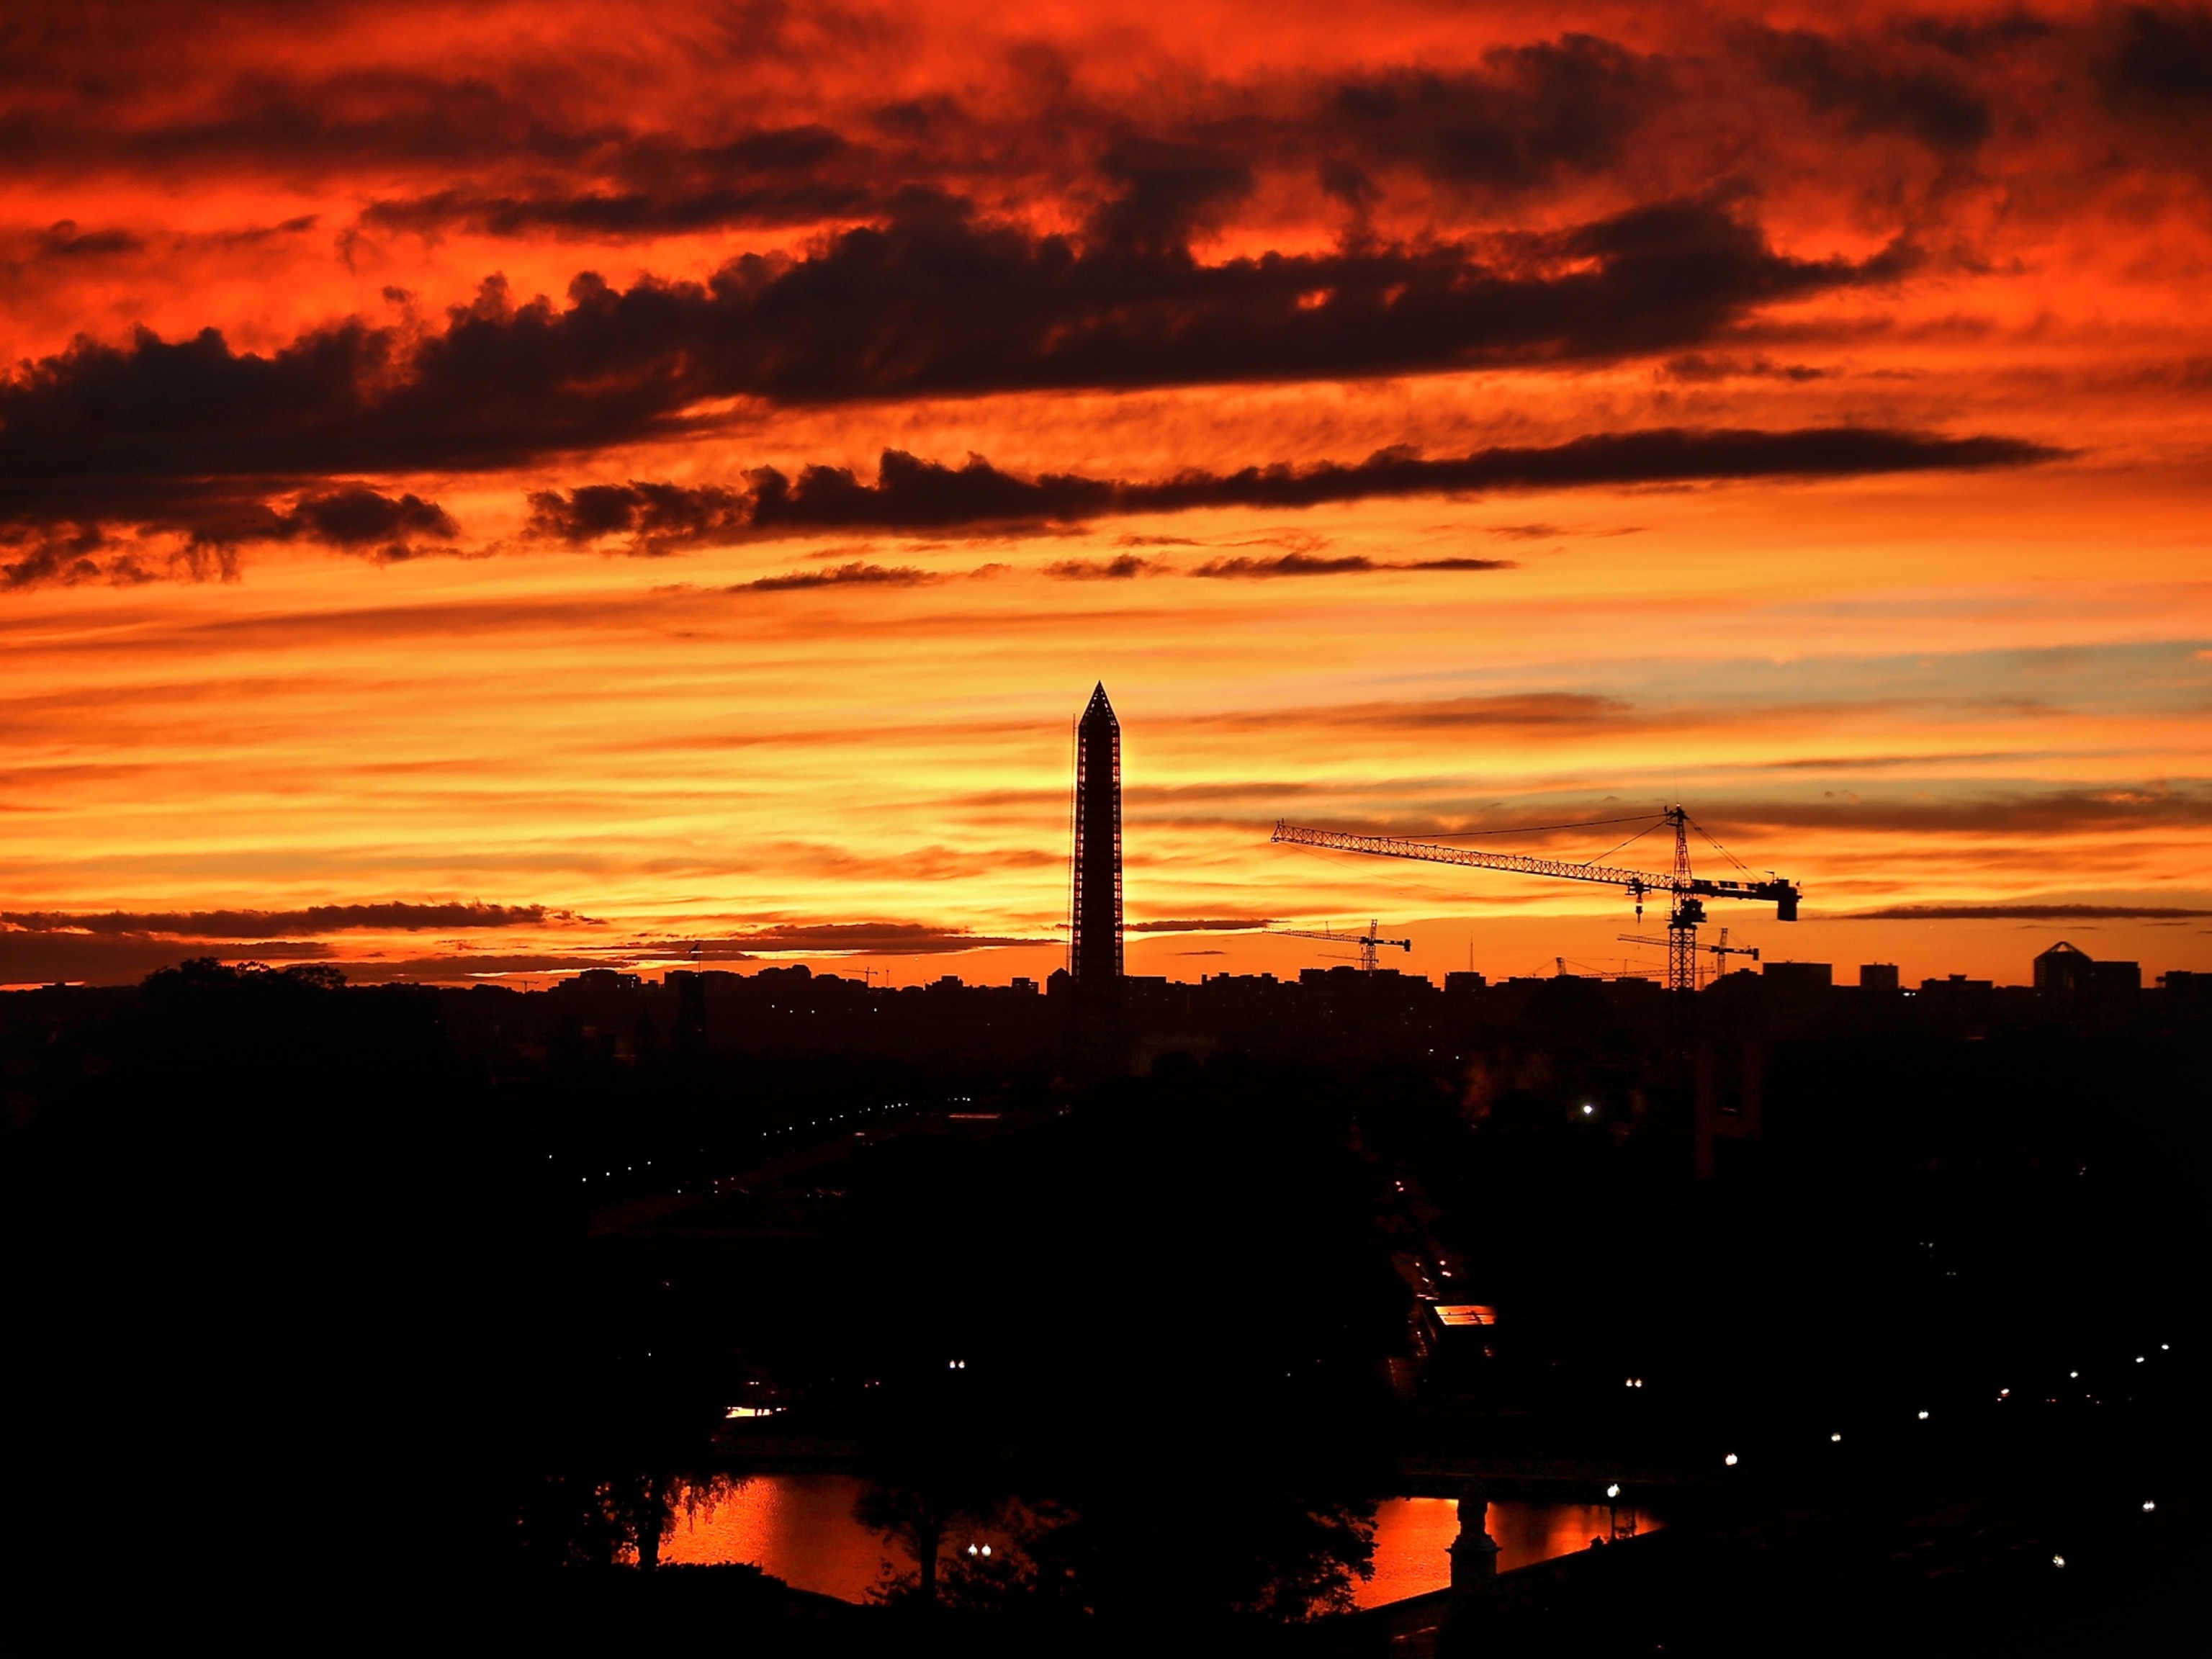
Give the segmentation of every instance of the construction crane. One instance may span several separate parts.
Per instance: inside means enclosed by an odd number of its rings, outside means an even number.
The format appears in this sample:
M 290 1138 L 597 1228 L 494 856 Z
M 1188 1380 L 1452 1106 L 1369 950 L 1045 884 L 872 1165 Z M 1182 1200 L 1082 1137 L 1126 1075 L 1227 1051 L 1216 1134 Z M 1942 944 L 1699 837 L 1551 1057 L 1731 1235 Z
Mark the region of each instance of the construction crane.
M 1716 976 L 1726 975 L 1726 959 L 1733 956 L 1743 956 L 1756 963 L 1760 959 L 1759 947 L 1737 947 L 1729 945 L 1729 928 L 1723 927 L 1718 944 L 1696 946 L 1697 950 L 1717 959 Z M 1671 940 L 1636 935 L 1619 935 L 1618 941 L 1652 946 L 1668 947 Z
M 1706 919 L 1704 901 L 1711 897 L 1775 902 L 1779 921 L 1795 922 L 1802 890 L 1793 882 L 1776 876 L 1765 881 L 1714 880 L 1692 874 L 1686 833 L 1692 823 L 1684 808 L 1675 804 L 1651 821 L 1670 824 L 1674 833 L 1674 868 L 1666 875 L 1528 854 L 1494 854 L 1407 839 L 1295 826 L 1279 820 L 1271 838 L 1274 842 L 1376 856 L 1399 858 L 1605 884 L 1625 890 L 1632 895 L 1640 920 L 1646 895 L 1665 893 L 1672 902 L 1668 925 L 1668 988 L 1680 990 L 1697 989 L 1698 928 Z
M 1359 970 L 1364 974 L 1372 974 L 1378 969 L 1378 947 L 1401 948 L 1410 952 L 1411 939 L 1389 939 L 1379 937 L 1379 919 L 1373 919 L 1365 934 L 1347 935 L 1328 930 L 1270 929 L 1267 931 L 1277 935 L 1322 940 L 1334 943 L 1354 945 L 1358 947 Z

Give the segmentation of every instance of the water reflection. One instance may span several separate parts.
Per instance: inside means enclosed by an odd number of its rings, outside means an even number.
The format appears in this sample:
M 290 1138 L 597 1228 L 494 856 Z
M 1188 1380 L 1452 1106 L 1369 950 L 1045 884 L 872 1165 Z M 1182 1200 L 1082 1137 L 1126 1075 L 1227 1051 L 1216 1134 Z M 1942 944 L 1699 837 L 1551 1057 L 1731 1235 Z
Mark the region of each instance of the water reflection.
M 1353 1596 L 1359 1607 L 1370 1607 L 1449 1587 L 1449 1547 L 1458 1531 L 1456 1503 L 1447 1498 L 1407 1498 L 1385 1500 L 1377 1505 L 1375 1576 L 1364 1584 L 1354 1583 Z M 1495 1500 L 1488 1510 L 1488 1529 L 1499 1546 L 1498 1571 L 1508 1571 L 1589 1547 L 1593 1540 L 1609 1535 L 1613 1515 L 1608 1506 Z M 1642 1530 L 1656 1530 L 1657 1523 L 1638 1513 L 1634 1519 Z M 1625 1530 L 1633 1512 L 1625 1508 L 1620 1513 Z
M 853 1520 L 852 1507 L 862 1483 L 854 1477 L 834 1474 L 756 1476 L 734 1491 L 681 1512 L 662 1546 L 663 1562 L 692 1564 L 751 1562 L 796 1588 L 859 1602 L 890 1560 L 878 1539 Z
M 731 1492 L 701 1498 L 687 1513 L 680 1512 L 662 1548 L 661 1560 L 677 1563 L 752 1562 L 796 1588 L 859 1602 L 891 1560 L 881 1543 L 852 1520 L 852 1504 L 861 1483 L 842 1474 L 757 1476 Z M 1450 1499 L 1411 1498 L 1387 1499 L 1377 1507 L 1376 1571 L 1370 1581 L 1353 1585 L 1357 1604 L 1369 1607 L 1449 1585 L 1448 1548 L 1457 1531 L 1456 1504 Z M 1488 1528 L 1500 1547 L 1499 1571 L 1510 1571 L 1582 1549 L 1609 1532 L 1612 1516 L 1607 1506 L 1501 1501 L 1490 1505 Z M 1656 1526 L 1647 1516 L 1638 1517 L 1644 1531 Z

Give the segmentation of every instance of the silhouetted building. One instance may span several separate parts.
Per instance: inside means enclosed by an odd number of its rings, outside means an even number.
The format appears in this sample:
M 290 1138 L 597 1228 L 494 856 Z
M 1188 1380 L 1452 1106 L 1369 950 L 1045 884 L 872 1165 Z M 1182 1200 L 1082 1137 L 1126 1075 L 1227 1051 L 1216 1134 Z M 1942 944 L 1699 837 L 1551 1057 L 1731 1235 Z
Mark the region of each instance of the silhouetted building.
M 1078 726 L 1072 872 L 1070 974 L 1079 984 L 1111 983 L 1122 976 L 1123 964 L 1119 725 L 1101 682 Z
M 2033 966 L 2033 982 L 2037 992 L 2053 994 L 2067 994 L 2087 988 L 2094 961 L 2087 953 L 2063 940 L 2036 957 Z
M 2035 989 L 2042 994 L 2068 996 L 2092 993 L 2138 992 L 2141 988 L 2140 964 L 2131 961 L 2099 961 L 2063 939 L 2036 957 L 2033 968 Z
M 1901 988 L 1899 965 L 1893 963 L 1866 963 L 1860 966 L 1858 973 L 1858 985 L 1862 990 L 1888 994 L 1898 993 Z
M 2212 1006 L 2212 973 L 2175 969 L 2160 976 L 2160 982 L 2171 1003 L 2185 1005 L 2191 1008 Z
M 1832 985 L 1832 965 L 1826 963 L 1802 963 L 1792 961 L 1770 961 L 1763 963 L 1763 977 L 1769 981 L 1790 989 L 1827 988 Z
M 641 987 L 642 978 L 639 974 L 621 972 L 611 969 L 595 968 L 582 970 L 569 979 L 556 985 L 555 990 L 583 993 L 619 991 L 636 991 Z
M 1963 996 L 1990 993 L 1995 989 L 1993 980 L 1974 979 L 1964 974 L 1953 974 L 1943 977 L 1923 979 L 1920 988 L 1923 996 L 1941 995 Z

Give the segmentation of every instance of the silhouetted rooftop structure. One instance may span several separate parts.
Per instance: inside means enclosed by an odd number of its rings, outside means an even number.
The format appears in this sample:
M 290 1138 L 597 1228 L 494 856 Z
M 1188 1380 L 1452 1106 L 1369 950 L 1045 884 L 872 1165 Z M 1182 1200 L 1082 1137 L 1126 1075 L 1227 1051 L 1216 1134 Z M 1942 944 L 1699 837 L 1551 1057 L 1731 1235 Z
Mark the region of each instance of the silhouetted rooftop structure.
M 2034 965 L 2034 987 L 2040 994 L 2060 996 L 2075 996 L 2094 993 L 2134 992 L 2141 989 L 2141 969 L 2134 961 L 2100 961 L 2063 939 L 2036 957 Z
M 1763 977 L 1778 985 L 1793 988 L 1828 988 L 1833 984 L 1832 965 L 1826 963 L 1808 963 L 1784 960 L 1763 963 Z

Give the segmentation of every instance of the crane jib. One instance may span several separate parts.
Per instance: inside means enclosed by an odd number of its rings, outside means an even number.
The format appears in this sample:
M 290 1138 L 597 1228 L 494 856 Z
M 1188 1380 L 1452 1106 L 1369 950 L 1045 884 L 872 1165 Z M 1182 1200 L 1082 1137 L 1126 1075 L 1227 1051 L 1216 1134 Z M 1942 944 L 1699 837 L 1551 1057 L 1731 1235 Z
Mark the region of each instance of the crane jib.
M 1523 854 L 1494 854 L 1393 837 L 1313 829 L 1279 821 L 1271 839 L 1276 842 L 1376 856 L 1396 857 L 1469 867 L 1595 883 L 1620 888 L 1638 896 L 1657 893 L 1771 902 L 1778 905 L 1778 921 L 1796 921 L 1802 893 L 1796 884 L 1781 878 L 1769 882 L 1739 882 L 1698 878 L 1685 879 L 1626 869 Z

